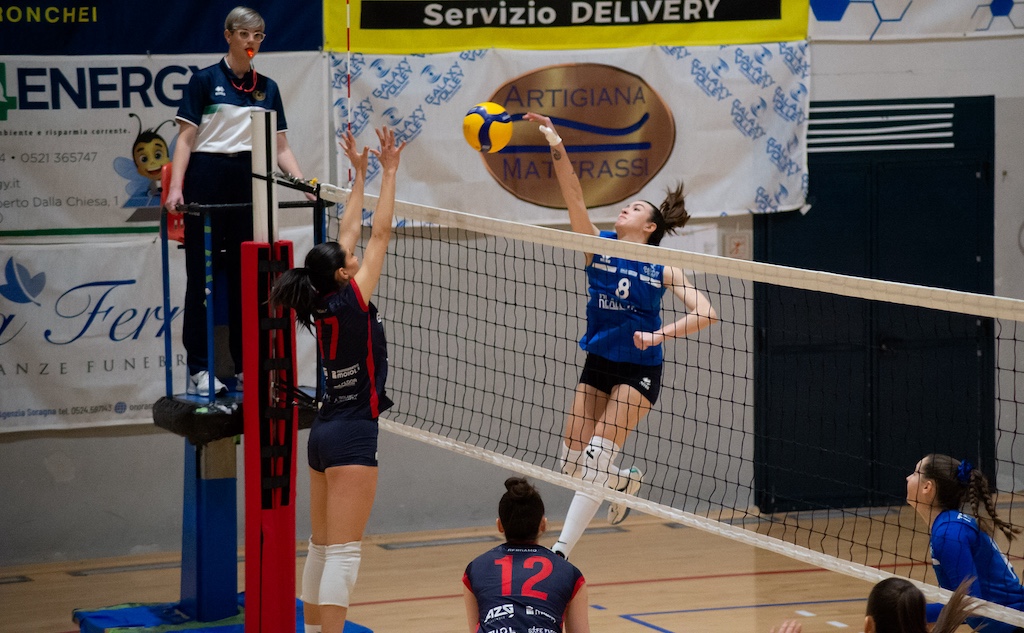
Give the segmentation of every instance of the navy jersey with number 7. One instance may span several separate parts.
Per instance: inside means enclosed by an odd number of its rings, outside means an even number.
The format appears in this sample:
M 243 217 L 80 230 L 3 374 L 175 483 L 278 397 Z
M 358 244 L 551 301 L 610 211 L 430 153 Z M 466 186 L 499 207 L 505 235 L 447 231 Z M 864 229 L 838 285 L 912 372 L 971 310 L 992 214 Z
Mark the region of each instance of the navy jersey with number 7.
M 475 595 L 479 609 L 478 633 L 561 633 L 566 607 L 586 581 L 575 566 L 543 546 L 504 543 L 474 559 L 466 568 L 463 583 Z

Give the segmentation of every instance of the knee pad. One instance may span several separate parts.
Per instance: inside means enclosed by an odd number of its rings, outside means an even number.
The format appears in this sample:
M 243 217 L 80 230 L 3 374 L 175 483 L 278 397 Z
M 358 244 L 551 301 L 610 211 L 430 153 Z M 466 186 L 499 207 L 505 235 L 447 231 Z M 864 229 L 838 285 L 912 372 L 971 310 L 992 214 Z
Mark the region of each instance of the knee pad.
M 361 559 L 361 540 L 347 543 L 326 546 L 326 558 L 320 584 L 318 604 L 345 607 L 349 606 L 351 591 L 355 584 Z
M 321 581 L 326 557 L 326 546 L 314 544 L 311 538 L 307 550 L 307 556 L 304 564 L 300 599 L 304 602 L 310 604 L 318 604 Z

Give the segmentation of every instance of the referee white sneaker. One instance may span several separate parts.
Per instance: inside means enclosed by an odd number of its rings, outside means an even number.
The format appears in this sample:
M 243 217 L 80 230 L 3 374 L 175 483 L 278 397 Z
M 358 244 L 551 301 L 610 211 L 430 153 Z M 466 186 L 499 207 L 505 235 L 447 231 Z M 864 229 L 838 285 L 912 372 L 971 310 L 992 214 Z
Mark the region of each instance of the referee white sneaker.
M 637 467 L 630 467 L 625 485 L 617 490 L 629 495 L 635 495 L 640 489 L 643 478 L 643 474 Z M 609 506 L 607 520 L 610 525 L 617 525 L 623 522 L 627 518 L 630 513 L 630 509 L 627 505 L 620 503 L 612 502 Z
M 205 370 L 190 375 L 186 389 L 188 395 L 209 396 L 209 372 Z M 227 388 L 215 375 L 214 380 L 214 389 L 216 395 L 222 395 L 227 393 Z

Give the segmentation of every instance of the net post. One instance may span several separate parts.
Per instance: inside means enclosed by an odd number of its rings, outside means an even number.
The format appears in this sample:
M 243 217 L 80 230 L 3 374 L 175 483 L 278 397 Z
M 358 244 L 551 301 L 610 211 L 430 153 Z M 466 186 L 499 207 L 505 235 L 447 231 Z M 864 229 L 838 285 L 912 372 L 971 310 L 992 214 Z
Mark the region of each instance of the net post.
M 245 482 L 246 633 L 271 633 L 296 630 L 295 594 L 295 515 L 296 443 L 298 432 L 298 414 L 291 391 L 296 383 L 294 318 L 290 312 L 268 304 L 269 291 L 280 274 L 292 266 L 292 243 L 279 241 L 274 243 L 246 242 L 242 246 L 243 292 L 243 368 L 247 378 L 243 397 Z
M 252 163 L 253 177 L 252 182 L 253 204 L 253 238 L 255 242 L 273 243 L 277 238 L 277 219 L 278 203 L 272 174 L 276 164 L 277 148 L 276 125 L 276 112 L 272 110 L 252 113 Z

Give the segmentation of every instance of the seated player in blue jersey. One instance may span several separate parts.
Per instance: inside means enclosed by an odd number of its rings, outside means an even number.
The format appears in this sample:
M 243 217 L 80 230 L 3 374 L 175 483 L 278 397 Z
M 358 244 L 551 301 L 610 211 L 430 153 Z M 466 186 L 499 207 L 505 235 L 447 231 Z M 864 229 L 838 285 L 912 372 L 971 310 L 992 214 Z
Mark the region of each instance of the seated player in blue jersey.
M 229 50 L 219 62 L 194 73 L 183 93 L 176 119 L 180 126 L 172 161 L 172 173 L 165 205 L 171 211 L 184 204 L 243 204 L 252 202 L 252 147 L 251 114 L 256 111 L 276 111 L 277 164 L 281 170 L 301 179 L 303 174 L 285 136 L 288 128 L 282 96 L 275 81 L 257 72 L 253 62 L 265 37 L 265 23 L 259 12 L 240 5 L 226 16 L 223 35 Z M 204 218 L 190 214 L 184 216 L 184 245 L 187 280 L 183 309 L 182 333 L 189 376 L 186 388 L 188 394 L 209 396 L 209 367 L 213 364 L 207 353 L 205 242 Z M 226 278 L 229 346 L 238 392 L 242 388 L 241 243 L 253 239 L 252 209 L 230 208 L 210 212 L 211 258 L 215 278 L 224 270 Z M 218 378 L 213 378 L 214 393 L 225 393 L 227 388 Z
M 1024 612 L 1024 588 L 1010 563 L 993 539 L 996 528 L 1010 541 L 1021 531 L 998 517 L 994 500 L 986 476 L 967 461 L 959 461 L 946 455 L 932 454 L 921 459 L 907 479 L 907 500 L 929 527 L 931 559 L 939 585 L 948 590 L 954 589 L 966 578 L 975 577 L 969 595 Z M 985 633 L 1009 633 L 1022 630 L 1013 625 L 989 619 L 973 618 L 967 621 L 973 628 L 983 624 Z M 929 604 L 928 610 L 929 621 L 933 621 L 940 608 L 938 604 Z M 965 503 L 970 504 L 970 513 L 963 512 Z M 983 505 L 987 516 L 982 517 L 980 509 Z
M 637 468 L 619 469 L 614 463 L 627 437 L 656 403 L 661 383 L 663 356 L 661 344 L 667 339 L 691 335 L 717 321 L 717 315 L 711 304 L 679 268 L 587 253 L 585 263 L 590 295 L 587 307 L 587 330 L 579 344 L 588 354 L 566 422 L 560 457 L 564 474 L 635 495 L 642 483 L 642 474 Z M 579 180 L 550 117 L 528 112 L 523 119 L 537 123 L 550 144 L 554 169 L 574 232 L 657 246 L 665 234 L 683 226 L 689 218 L 684 206 L 682 186 L 670 191 L 660 206 L 640 199 L 629 203 L 620 211 L 613 231 L 600 231 L 591 221 Z M 571 504 L 559 538 L 553 549 L 567 557 L 596 513 L 602 498 L 577 492 Z M 663 295 L 668 288 L 685 305 L 686 316 L 663 325 L 660 315 Z M 612 503 L 607 516 L 611 525 L 622 522 L 630 510 L 625 504 Z
M 959 586 L 942 609 L 932 626 L 926 621 L 926 602 L 923 593 L 911 581 L 901 578 L 889 578 L 877 583 L 868 596 L 863 633 L 953 633 L 968 618 L 975 608 L 968 594 L 972 578 L 968 579 Z M 787 620 L 777 627 L 772 628 L 771 633 L 802 633 L 802 626 L 799 620 Z
M 379 281 L 392 232 L 396 186 L 396 175 L 405 141 L 396 147 L 394 132 L 385 127 L 377 130 L 381 149 L 358 151 L 351 133 L 344 134 L 342 144 L 356 175 L 339 224 L 338 241 L 318 244 L 306 255 L 304 266 L 284 272 L 272 289 L 270 302 L 295 310 L 296 320 L 308 328 L 315 328 L 325 390 L 309 436 L 307 451 L 310 479 L 310 509 L 312 532 L 302 578 L 301 598 L 304 603 L 306 633 L 342 633 L 361 559 L 361 542 L 373 505 L 378 478 L 378 416 L 393 404 L 385 392 L 388 356 L 383 324 L 371 297 Z M 354 251 L 360 236 L 369 151 L 378 158 L 382 175 L 379 197 L 361 264 Z
M 505 534 L 506 542 L 474 559 L 467 567 L 463 578 L 465 602 L 470 633 L 560 633 L 563 629 L 568 633 L 589 633 L 587 588 L 582 573 L 573 565 L 537 543 L 546 528 L 544 505 L 539 492 L 525 478 L 511 477 L 505 481 L 506 491 L 499 503 L 497 524 L 498 532 Z

